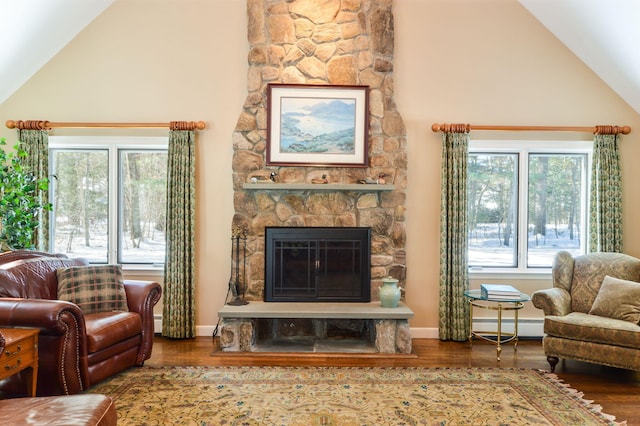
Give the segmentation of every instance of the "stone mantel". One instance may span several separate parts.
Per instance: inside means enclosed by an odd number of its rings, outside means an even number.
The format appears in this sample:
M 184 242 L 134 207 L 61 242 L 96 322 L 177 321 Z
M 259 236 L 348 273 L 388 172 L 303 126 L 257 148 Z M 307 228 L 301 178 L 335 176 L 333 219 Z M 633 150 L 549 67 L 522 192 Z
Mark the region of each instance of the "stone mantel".
M 407 319 L 412 318 L 414 314 L 412 310 L 401 301 L 396 308 L 386 308 L 381 306 L 380 302 L 361 303 L 353 302 L 341 303 L 305 302 L 301 307 L 301 303 L 283 302 L 254 302 L 239 306 L 231 305 L 225 305 L 219 311 L 219 317 L 224 318 L 320 318 L 343 319 Z
M 266 190 L 289 191 L 342 191 L 365 192 L 392 191 L 395 189 L 395 185 L 389 184 L 323 184 L 301 183 L 243 183 L 243 189 L 248 190 Z

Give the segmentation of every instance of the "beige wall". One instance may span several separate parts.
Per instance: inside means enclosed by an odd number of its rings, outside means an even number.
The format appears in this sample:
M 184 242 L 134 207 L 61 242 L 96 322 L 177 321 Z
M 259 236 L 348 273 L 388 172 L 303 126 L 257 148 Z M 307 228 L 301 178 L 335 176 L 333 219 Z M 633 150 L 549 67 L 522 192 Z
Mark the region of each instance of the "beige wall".
M 396 29 L 395 98 L 407 128 L 409 184 L 407 192 L 407 302 L 416 314 L 410 325 L 421 335 L 432 335 L 437 325 L 438 293 L 438 265 L 440 135 L 430 131 L 433 122 L 463 122 L 475 124 L 585 125 L 606 124 L 631 125 L 635 132 L 624 137 L 621 146 L 625 187 L 625 252 L 640 257 L 640 226 L 633 213 L 640 209 L 639 188 L 631 183 L 640 181 L 640 170 L 632 161 L 640 156 L 640 117 L 514 0 L 396 0 L 394 8 Z M 246 95 L 247 50 L 245 1 L 239 0 L 161 0 L 152 2 L 118 0 L 0 107 L 0 122 L 12 119 L 44 119 L 52 121 L 87 121 L 158 122 L 174 120 L 205 120 L 209 128 L 199 133 L 197 267 L 197 324 L 200 335 L 210 335 L 226 293 L 229 271 L 231 217 L 233 213 L 231 175 L 232 133 Z M 15 142 L 15 131 L 1 127 L 0 136 Z M 514 283 L 527 292 L 540 282 L 524 281 Z M 478 138 L 523 137 L 519 134 L 482 134 Z M 591 136 L 539 134 L 534 137 L 587 138 Z M 81 134 L 85 131 L 56 129 L 52 135 Z M 540 312 L 529 306 L 521 317 L 540 317 Z M 138 130 L 134 134 L 147 135 L 158 131 Z

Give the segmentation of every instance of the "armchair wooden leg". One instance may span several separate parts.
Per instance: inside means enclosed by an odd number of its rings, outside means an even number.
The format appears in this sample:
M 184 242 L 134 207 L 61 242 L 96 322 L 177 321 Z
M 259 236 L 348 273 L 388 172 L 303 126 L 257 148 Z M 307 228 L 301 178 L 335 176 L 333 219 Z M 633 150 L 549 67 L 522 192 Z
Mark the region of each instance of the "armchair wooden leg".
M 559 362 L 559 358 L 554 356 L 547 356 L 547 360 L 550 366 L 550 369 L 552 373 L 555 371 L 555 368 L 558 362 Z

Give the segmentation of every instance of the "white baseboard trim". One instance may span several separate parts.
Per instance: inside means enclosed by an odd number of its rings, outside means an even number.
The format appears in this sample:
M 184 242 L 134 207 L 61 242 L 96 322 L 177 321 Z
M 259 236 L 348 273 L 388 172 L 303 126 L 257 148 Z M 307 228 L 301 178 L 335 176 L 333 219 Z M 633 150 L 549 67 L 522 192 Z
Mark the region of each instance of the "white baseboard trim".
M 198 336 L 202 336 L 213 337 L 213 333 L 216 328 L 215 324 L 214 326 L 196 326 L 196 335 Z
M 518 321 L 518 337 L 541 338 L 544 334 L 543 330 L 544 319 L 540 318 L 520 318 Z M 497 319 L 493 318 L 475 318 L 473 322 L 473 327 L 475 331 L 486 331 L 493 332 L 497 331 Z M 502 331 L 507 332 L 513 332 L 514 326 L 514 322 L 513 317 L 509 319 L 503 319 L 502 323 Z
M 205 336 L 212 337 L 216 326 L 210 326 L 196 326 L 196 336 L 199 337 Z M 154 315 L 154 334 L 161 335 L 162 333 L 162 315 Z
M 518 322 L 518 333 L 519 337 L 540 338 L 544 335 L 543 330 L 544 320 L 536 318 L 524 319 L 520 318 Z M 439 332 L 438 328 L 429 328 L 413 327 L 410 329 L 412 338 L 439 339 Z M 474 320 L 474 330 L 497 331 L 497 319 L 485 318 L 478 318 Z M 513 319 L 504 319 L 503 324 L 502 331 L 509 332 L 513 332 Z
M 158 314 L 154 314 L 154 334 L 161 334 L 162 332 L 162 315 Z
M 438 328 L 423 328 L 411 327 L 410 330 L 412 338 L 431 339 L 438 339 L 439 335 Z

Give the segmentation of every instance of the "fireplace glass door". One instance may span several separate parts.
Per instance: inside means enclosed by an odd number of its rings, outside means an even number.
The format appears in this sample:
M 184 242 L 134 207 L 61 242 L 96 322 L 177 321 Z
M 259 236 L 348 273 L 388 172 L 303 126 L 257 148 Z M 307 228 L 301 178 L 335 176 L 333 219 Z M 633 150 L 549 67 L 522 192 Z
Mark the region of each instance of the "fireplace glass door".
M 370 228 L 319 228 L 297 227 L 275 228 L 266 228 L 265 239 L 266 260 L 265 271 L 265 301 L 283 301 L 366 302 L 370 301 Z

